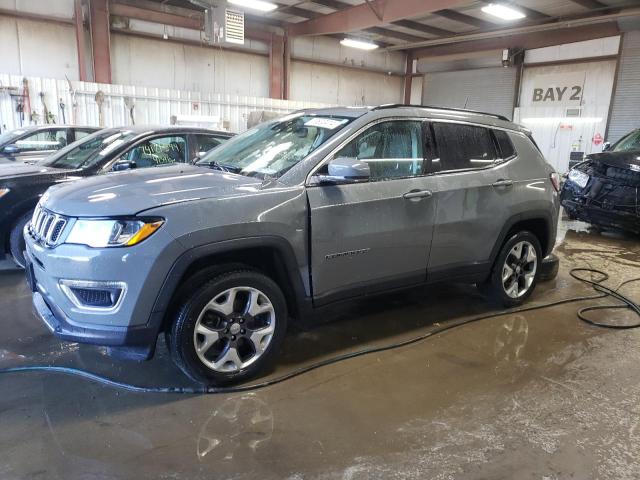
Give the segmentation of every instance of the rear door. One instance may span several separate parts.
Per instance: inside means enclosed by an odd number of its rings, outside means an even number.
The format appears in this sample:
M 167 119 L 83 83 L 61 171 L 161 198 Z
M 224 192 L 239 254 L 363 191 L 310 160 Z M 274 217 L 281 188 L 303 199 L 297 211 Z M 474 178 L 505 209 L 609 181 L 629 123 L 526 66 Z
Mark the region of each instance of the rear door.
M 424 175 L 425 156 L 429 150 L 425 144 L 425 121 L 400 119 L 380 122 L 365 128 L 332 157 L 358 158 L 368 163 L 372 172 L 369 182 L 338 185 L 310 185 L 307 190 L 311 219 L 311 272 L 314 300 L 318 304 L 373 291 L 423 282 L 425 278 L 436 208 L 435 199 L 431 197 L 430 189 L 434 188 L 436 179 Z M 326 163 L 317 173 L 325 173 Z
M 433 121 L 432 126 L 438 155 L 429 166 L 431 173 L 439 181 L 436 193 L 438 208 L 431 254 L 428 268 L 429 278 L 433 280 L 478 274 L 488 271 L 493 247 L 509 217 L 513 191 L 509 160 L 516 154 L 512 147 L 508 157 L 504 159 L 492 129 L 483 126 Z

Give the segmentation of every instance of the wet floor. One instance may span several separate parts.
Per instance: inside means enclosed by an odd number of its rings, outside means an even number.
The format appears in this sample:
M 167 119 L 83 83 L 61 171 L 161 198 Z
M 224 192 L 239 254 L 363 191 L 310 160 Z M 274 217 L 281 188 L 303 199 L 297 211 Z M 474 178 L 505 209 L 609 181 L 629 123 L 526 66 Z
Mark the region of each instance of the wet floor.
M 590 326 L 575 319 L 580 303 L 494 318 L 462 326 L 411 346 L 345 361 L 252 393 L 207 396 L 131 393 L 56 374 L 0 375 L 0 479 L 276 479 L 366 479 L 377 478 L 482 479 L 638 479 L 640 471 L 640 330 L 608 330 Z M 291 332 L 273 376 L 333 355 L 413 337 L 466 318 L 495 311 L 471 286 L 443 285 L 357 302 L 328 313 L 325 325 Z M 57 342 L 31 313 L 30 299 L 20 271 L 0 271 L 0 367 L 40 364 L 73 366 L 143 386 L 189 385 L 171 363 L 162 344 L 152 362 L 136 363 L 113 361 L 100 348 Z M 611 284 L 640 275 L 640 239 L 592 231 L 579 222 L 562 223 L 557 251 L 562 263 L 558 279 L 539 285 L 528 305 L 594 293 L 568 275 L 570 268 L 581 266 L 605 270 L 612 275 Z M 636 321 L 626 310 L 595 312 L 599 319 L 612 322 Z M 640 301 L 640 284 L 629 285 L 624 293 Z

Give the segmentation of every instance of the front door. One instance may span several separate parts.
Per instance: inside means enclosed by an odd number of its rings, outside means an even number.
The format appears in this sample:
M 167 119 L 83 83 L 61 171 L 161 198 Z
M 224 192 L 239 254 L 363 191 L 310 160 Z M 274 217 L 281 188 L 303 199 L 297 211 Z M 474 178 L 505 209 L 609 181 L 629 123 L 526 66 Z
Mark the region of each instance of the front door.
M 425 280 L 436 207 L 431 191 L 435 186 L 435 177 L 424 177 L 425 149 L 425 122 L 416 120 L 393 120 L 378 123 L 366 129 L 333 157 L 357 158 L 369 164 L 371 173 L 370 182 L 338 185 L 314 185 L 307 189 L 311 215 L 311 272 L 314 301 L 318 304 L 364 293 L 417 283 Z

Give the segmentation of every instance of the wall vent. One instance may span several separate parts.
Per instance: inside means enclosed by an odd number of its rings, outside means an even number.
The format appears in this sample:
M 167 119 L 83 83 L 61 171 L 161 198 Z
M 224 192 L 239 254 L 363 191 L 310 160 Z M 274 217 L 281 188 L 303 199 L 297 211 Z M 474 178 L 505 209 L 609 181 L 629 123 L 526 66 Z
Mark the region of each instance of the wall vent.
M 225 41 L 229 43 L 240 44 L 244 44 L 244 12 L 230 9 L 225 9 Z

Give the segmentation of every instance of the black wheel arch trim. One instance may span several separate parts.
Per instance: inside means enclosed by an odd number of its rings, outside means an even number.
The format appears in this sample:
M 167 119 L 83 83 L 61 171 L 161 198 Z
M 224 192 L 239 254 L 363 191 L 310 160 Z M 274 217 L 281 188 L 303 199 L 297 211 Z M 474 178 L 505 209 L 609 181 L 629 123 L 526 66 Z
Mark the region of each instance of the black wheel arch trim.
M 169 271 L 157 295 L 151 313 L 165 312 L 170 308 L 172 299 L 174 294 L 180 286 L 180 281 L 191 266 L 199 260 L 213 255 L 217 255 L 255 248 L 266 248 L 276 250 L 284 262 L 284 267 L 293 292 L 292 298 L 295 308 L 293 315 L 302 315 L 310 310 L 311 301 L 307 294 L 300 270 L 292 247 L 284 238 L 276 236 L 256 236 L 216 242 L 189 249 L 182 253 L 176 260 Z
M 543 253 L 543 258 L 547 256 L 551 251 L 555 243 L 555 237 L 556 229 L 553 224 L 553 217 L 547 210 L 533 210 L 511 216 L 504 225 L 497 240 L 492 249 L 490 259 L 490 264 L 493 265 L 504 243 L 507 239 L 508 233 L 512 230 L 514 226 L 521 222 L 528 221 L 537 221 L 541 220 L 545 221 L 548 233 L 548 237 L 545 242 L 547 247 Z M 544 243 L 541 241 L 541 245 Z

